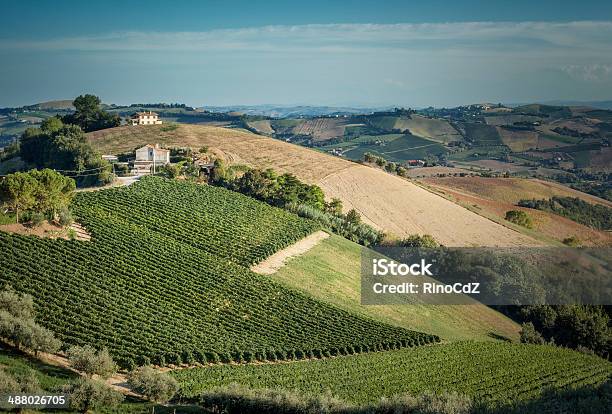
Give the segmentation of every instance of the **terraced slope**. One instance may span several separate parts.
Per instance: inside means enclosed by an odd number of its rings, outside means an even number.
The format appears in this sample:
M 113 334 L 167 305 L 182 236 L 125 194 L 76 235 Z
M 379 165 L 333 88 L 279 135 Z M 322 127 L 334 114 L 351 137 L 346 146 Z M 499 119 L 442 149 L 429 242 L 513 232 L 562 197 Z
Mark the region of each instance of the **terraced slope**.
M 362 306 L 360 301 L 361 279 L 361 254 L 364 247 L 335 235 L 321 241 L 309 251 L 291 259 L 270 277 L 297 289 L 307 292 L 315 297 L 343 308 L 354 313 L 370 317 L 400 327 L 435 334 L 446 340 L 492 340 L 503 337 L 518 341 L 520 326 L 503 315 L 483 305 L 467 305 L 435 306 L 418 304 L 408 305 L 396 305 Z
M 360 352 L 430 343 L 438 338 L 357 316 L 255 274 L 246 267 L 317 229 L 315 225 L 286 212 L 224 189 L 150 177 L 128 187 L 77 194 L 73 212 L 92 234 L 91 242 L 43 239 L 0 232 L 0 285 L 8 283 L 18 290 L 33 295 L 41 323 L 55 332 L 66 343 L 107 347 L 123 366 L 190 362 L 274 360 Z
M 354 208 L 361 213 L 366 222 L 389 233 L 399 236 L 415 233 L 427 233 L 432 235 L 440 242 L 449 246 L 467 246 L 474 245 L 497 246 L 538 245 L 537 241 L 482 217 L 443 198 L 433 194 L 405 180 L 378 170 L 291 144 L 249 133 L 214 127 L 191 125 L 180 125 L 176 130 L 164 131 L 161 126 L 133 127 L 120 127 L 88 134 L 92 144 L 104 153 L 120 153 L 148 143 L 157 143 L 175 146 L 190 146 L 196 149 L 206 145 L 214 152 L 232 162 L 244 163 L 263 168 L 273 168 L 281 172 L 291 172 L 304 181 L 320 185 L 328 197 L 337 197 L 343 200 L 346 209 Z
M 306 362 L 296 362 L 285 364 L 212 367 L 178 371 L 173 374 L 180 381 L 182 392 L 188 396 L 196 396 L 203 390 L 222 385 L 237 383 L 256 388 L 281 388 L 300 391 L 310 395 L 319 395 L 329 389 L 334 396 L 354 403 L 374 403 L 381 398 L 403 393 L 418 394 L 427 391 L 454 391 L 472 396 L 477 400 L 495 405 L 532 399 L 540 396 L 544 388 L 562 389 L 570 385 L 577 386 L 596 385 L 606 380 L 612 373 L 612 364 L 598 357 L 552 346 L 498 343 L 459 342 L 457 343 L 403 350 Z

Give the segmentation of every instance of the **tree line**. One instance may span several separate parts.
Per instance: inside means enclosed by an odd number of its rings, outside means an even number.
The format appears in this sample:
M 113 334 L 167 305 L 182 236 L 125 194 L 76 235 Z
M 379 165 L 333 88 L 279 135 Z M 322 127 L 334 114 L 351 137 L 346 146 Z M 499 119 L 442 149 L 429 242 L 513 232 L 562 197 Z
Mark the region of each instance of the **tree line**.
M 262 170 L 242 166 L 237 168 L 227 167 L 222 160 L 216 159 L 210 183 L 236 191 L 274 206 L 288 210 L 298 215 L 315 221 L 334 232 L 348 239 L 367 246 L 380 243 L 384 237 L 383 233 L 362 222 L 359 213 L 353 209 L 344 214 L 341 200 L 335 198 L 327 202 L 322 189 L 316 185 L 310 185 L 302 182 L 292 174 L 288 173 L 280 174 L 271 169 Z
M 20 223 L 20 214 L 29 213 L 31 219 L 35 221 L 47 219 L 52 221 L 59 220 L 60 224 L 65 225 L 70 221 L 69 205 L 73 197 L 75 188 L 75 182 L 72 178 L 66 177 L 50 169 L 32 170 L 25 172 L 19 172 L 8 175 L 0 180 L 0 202 L 7 208 L 15 213 L 17 222 Z
M 553 198 L 539 200 L 535 199 L 523 199 L 518 202 L 519 206 L 550 212 L 566 217 L 577 222 L 596 229 L 605 231 L 612 230 L 612 208 L 602 205 L 591 204 L 579 198 L 554 196 Z

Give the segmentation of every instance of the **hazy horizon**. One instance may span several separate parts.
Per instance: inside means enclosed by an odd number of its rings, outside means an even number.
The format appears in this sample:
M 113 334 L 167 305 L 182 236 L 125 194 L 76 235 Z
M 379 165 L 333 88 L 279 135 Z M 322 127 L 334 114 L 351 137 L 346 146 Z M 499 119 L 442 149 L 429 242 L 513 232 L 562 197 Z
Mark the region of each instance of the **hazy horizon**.
M 612 99 L 612 5 L 603 1 L 586 1 L 574 6 L 544 1 L 535 6 L 526 1 L 508 3 L 473 0 L 457 3 L 438 0 L 417 9 L 408 2 L 389 1 L 383 5 L 373 1 L 292 3 L 272 1 L 258 7 L 247 2 L 234 2 L 231 8 L 220 2 L 179 2 L 172 4 L 151 0 L 130 2 L 130 8 L 113 1 L 102 4 L 81 4 L 70 0 L 55 3 L 6 2 L 0 20 L 0 107 L 11 107 L 58 99 L 70 99 L 82 93 L 94 93 L 108 103 L 179 102 L 192 106 L 259 105 L 361 107 L 447 107 L 484 102 L 520 103 L 558 101 L 599 101 Z

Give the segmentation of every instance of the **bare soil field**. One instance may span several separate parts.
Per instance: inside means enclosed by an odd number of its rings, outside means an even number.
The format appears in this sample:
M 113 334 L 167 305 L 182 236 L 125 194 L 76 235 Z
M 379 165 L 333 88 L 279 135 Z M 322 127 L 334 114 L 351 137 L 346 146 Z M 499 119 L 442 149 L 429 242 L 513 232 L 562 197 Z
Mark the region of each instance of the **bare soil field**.
M 570 188 L 557 183 L 536 179 L 507 178 L 463 177 L 447 177 L 443 178 L 427 178 L 422 181 L 428 184 L 437 185 L 465 191 L 494 200 L 512 204 L 516 204 L 520 199 L 538 199 L 549 198 L 554 196 L 571 197 L 578 197 L 589 203 L 599 204 L 612 207 L 612 202 Z
M 273 128 L 271 126 L 270 120 L 261 120 L 257 121 L 253 121 L 249 122 L 249 126 L 257 131 L 261 133 L 268 134 L 272 134 L 275 132 Z
M 52 224 L 45 221 L 38 226 L 25 225 L 21 223 L 16 223 L 4 225 L 0 225 L 0 231 L 29 236 L 35 236 L 45 238 L 70 240 L 70 235 L 69 233 L 71 229 L 75 240 L 89 241 L 91 237 L 87 231 L 78 223 L 74 223 L 67 228 Z
M 273 274 L 285 265 L 291 258 L 299 256 L 307 252 L 313 248 L 323 240 L 329 237 L 329 234 L 323 231 L 318 231 L 279 251 L 278 251 L 261 262 L 251 267 L 251 270 L 256 273 L 269 275 Z
M 556 240 L 560 242 L 564 239 L 573 236 L 578 237 L 585 246 L 612 246 L 612 234 L 603 231 L 595 230 L 566 218 L 550 213 L 533 209 L 518 207 L 512 203 L 489 199 L 455 187 L 436 184 L 430 184 L 431 186 L 444 193 L 446 197 L 450 198 L 458 203 L 478 210 L 480 214 L 495 218 L 500 222 L 504 221 L 505 213 L 510 210 L 521 210 L 526 212 L 532 219 L 534 228 L 531 230 L 539 233 L 548 238 Z
M 555 195 L 560 196 L 578 197 L 588 202 L 611 206 L 610 202 L 563 186 L 559 184 L 534 179 L 465 177 L 455 177 L 435 178 L 425 178 L 422 181 L 449 196 L 461 204 L 474 207 L 481 211 L 483 215 L 491 215 L 500 220 L 504 219 L 506 211 L 513 210 L 523 210 L 532 218 L 534 225 L 534 230 L 549 238 L 561 241 L 566 237 L 576 236 L 587 246 L 612 246 L 612 234 L 590 228 L 566 218 L 550 213 L 533 209 L 517 207 L 516 203 L 521 199 L 530 198 L 542 199 L 551 197 Z
M 261 168 L 273 168 L 280 172 L 291 172 L 304 181 L 320 185 L 328 198 L 337 197 L 343 201 L 345 210 L 353 208 L 362 214 L 364 221 L 397 237 L 415 233 L 430 234 L 443 244 L 450 246 L 512 246 L 541 244 L 535 240 L 485 218 L 399 177 L 336 157 L 270 138 L 228 129 L 191 125 L 180 125 L 176 130 L 163 131 L 160 126 L 120 127 L 89 134 L 89 138 L 93 145 L 104 153 L 113 154 L 124 152 L 148 143 L 158 143 L 171 146 L 209 147 L 211 151 L 221 154 L 230 162 L 241 163 Z

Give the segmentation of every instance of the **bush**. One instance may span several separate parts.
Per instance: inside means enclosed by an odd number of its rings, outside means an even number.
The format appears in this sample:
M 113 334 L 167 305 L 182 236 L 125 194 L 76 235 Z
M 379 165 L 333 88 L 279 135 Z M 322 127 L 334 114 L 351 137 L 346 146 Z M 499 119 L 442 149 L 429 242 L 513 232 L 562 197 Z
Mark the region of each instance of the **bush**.
M 522 329 L 520 332 L 520 339 L 521 343 L 540 344 L 544 344 L 545 341 L 541 334 L 536 330 L 532 322 L 522 323 Z
M 61 347 L 61 341 L 55 338 L 52 332 L 36 324 L 34 320 L 34 304 L 31 295 L 20 295 L 7 286 L 0 294 L 0 337 L 11 342 L 19 349 L 23 348 L 36 352 L 55 352 Z
M 160 372 L 149 366 L 145 366 L 137 369 L 131 373 L 128 379 L 128 384 L 136 391 L 153 401 L 159 403 L 165 403 L 173 398 L 178 390 L 178 383 L 174 378 L 167 374 Z
M 207 391 L 200 396 L 200 404 L 205 408 L 215 412 L 248 414 L 253 413 L 312 414 L 316 413 L 345 414 L 467 414 L 472 412 L 473 405 L 470 398 L 456 393 L 446 393 L 438 394 L 428 393 L 415 397 L 407 394 L 384 398 L 378 403 L 365 406 L 357 406 L 343 401 L 326 392 L 315 396 L 308 396 L 290 391 L 275 389 L 252 389 L 235 384 L 224 387 L 220 387 Z
M 46 219 L 45 215 L 43 213 L 37 212 L 33 212 L 30 217 L 30 220 L 33 226 L 37 227 L 43 224 L 43 223 Z
M 398 246 L 403 247 L 429 248 L 436 248 L 440 246 L 435 239 L 430 235 L 426 234 L 422 235 L 415 234 L 403 239 L 398 242 Z
M 72 224 L 74 220 L 73 219 L 72 214 L 68 208 L 62 208 L 59 212 L 58 217 L 58 221 L 61 226 L 68 226 Z
M 97 352 L 93 347 L 87 345 L 83 347 L 73 346 L 68 350 L 68 356 L 72 367 L 78 371 L 86 373 L 90 377 L 97 375 L 103 378 L 108 378 L 118 371 L 118 365 L 114 362 L 107 349 L 103 349 Z
M 564 242 L 562 243 L 570 247 L 580 247 L 582 244 L 580 240 L 576 235 L 565 238 L 562 242 Z
M 527 213 L 523 211 L 517 210 L 511 210 L 506 212 L 505 219 L 508 221 L 530 229 L 534 227 L 531 219 Z
M 84 412 L 94 409 L 105 408 L 111 408 L 121 403 L 124 399 L 123 395 L 109 387 L 103 381 L 82 378 L 78 380 L 73 384 L 65 386 L 63 391 L 69 395 L 69 402 L 72 409 Z

